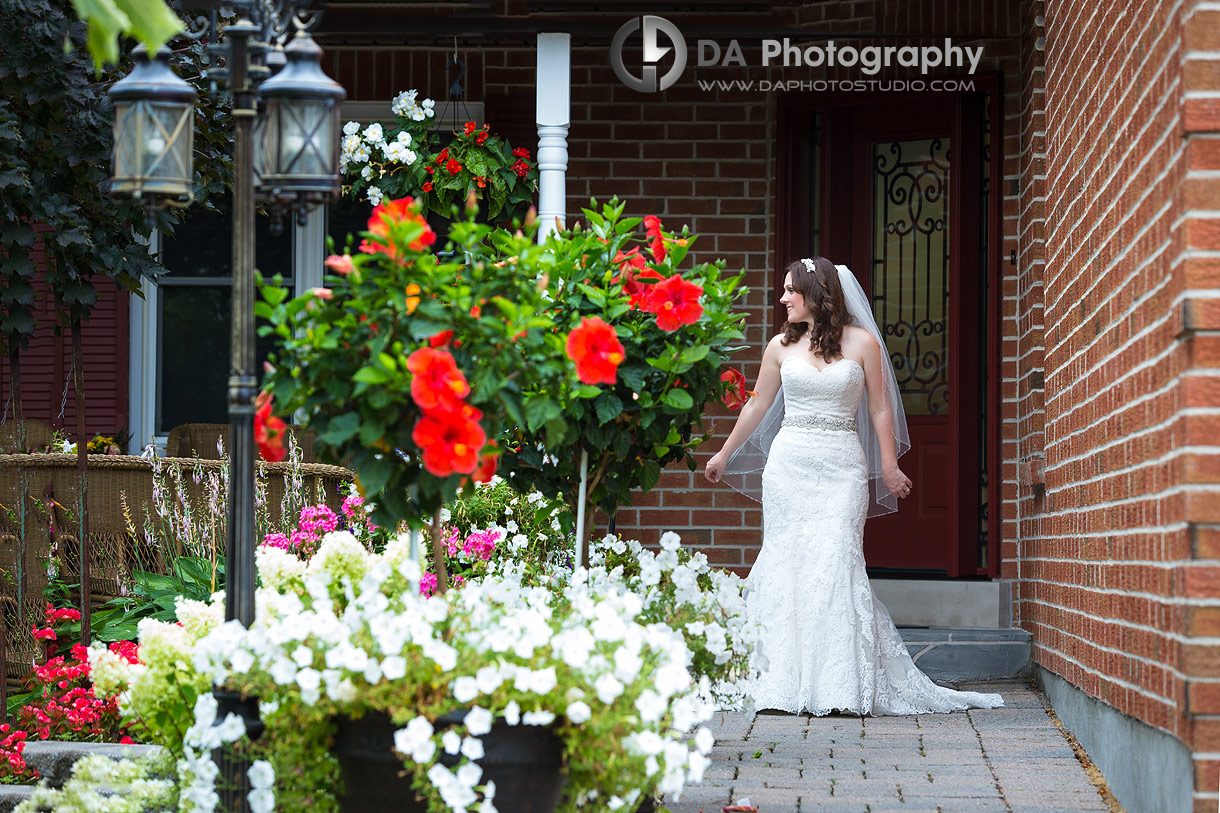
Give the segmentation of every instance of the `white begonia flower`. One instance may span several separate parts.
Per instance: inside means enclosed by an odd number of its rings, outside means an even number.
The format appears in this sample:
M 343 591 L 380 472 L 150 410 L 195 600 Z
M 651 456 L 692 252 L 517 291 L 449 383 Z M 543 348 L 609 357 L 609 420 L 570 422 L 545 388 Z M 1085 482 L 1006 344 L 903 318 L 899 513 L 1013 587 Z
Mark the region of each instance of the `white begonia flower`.
M 515 700 L 511 700 L 506 706 L 503 712 L 503 716 L 507 724 L 511 726 L 519 725 L 521 712 L 518 704 Z
M 376 146 L 384 141 L 384 135 L 381 123 L 374 122 L 364 129 L 362 135 L 364 140 Z
M 411 758 L 416 763 L 426 763 L 431 761 L 435 752 L 435 744 L 431 738 L 434 732 L 434 728 L 428 720 L 422 717 L 417 717 L 410 720 L 405 728 L 396 730 L 394 736 L 395 749 L 400 753 Z
M 456 755 L 462 747 L 462 737 L 455 730 L 448 730 L 442 736 L 442 743 L 445 753 L 452 755 Z
M 591 719 L 592 713 L 591 709 L 584 701 L 577 701 L 568 705 L 565 714 L 569 721 L 575 724 L 579 725 L 584 723 Z
M 360 170 L 361 177 L 365 180 L 371 180 L 373 176 L 373 171 L 372 166 L 366 165 Z
M 525 712 L 522 716 L 522 722 L 526 725 L 546 726 L 551 724 L 555 718 L 555 713 L 545 710 Z
M 483 758 L 485 753 L 483 744 L 481 740 L 473 737 L 466 737 L 461 744 L 461 753 L 469 759 L 474 760 L 478 760 Z
M 347 136 L 355 135 L 359 131 L 360 127 L 359 123 L 356 121 L 348 121 L 343 128 L 343 133 Z
M 465 717 L 464 722 L 470 735 L 475 736 L 481 736 L 487 734 L 491 730 L 493 719 L 492 713 L 488 710 L 479 706 L 475 706 Z
M 374 206 L 380 205 L 385 195 L 379 187 L 370 185 L 367 189 L 366 192 L 368 202 Z

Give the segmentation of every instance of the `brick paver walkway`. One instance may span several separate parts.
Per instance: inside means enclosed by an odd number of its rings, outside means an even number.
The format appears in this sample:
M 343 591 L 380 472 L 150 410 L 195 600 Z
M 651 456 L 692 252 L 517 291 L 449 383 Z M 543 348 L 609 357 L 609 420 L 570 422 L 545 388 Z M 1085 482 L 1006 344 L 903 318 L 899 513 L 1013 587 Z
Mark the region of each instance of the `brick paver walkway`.
M 719 813 L 722 807 L 746 798 L 763 813 L 865 811 L 939 811 L 943 812 L 1010 811 L 1014 813 L 1104 811 L 1109 809 L 1060 730 L 1048 715 L 1042 695 L 1023 682 L 1004 682 L 968 687 L 1003 693 L 1006 708 L 902 717 L 819 717 L 773 714 L 718 714 L 711 724 L 717 740 L 703 784 L 689 786 L 682 798 L 666 802 L 672 813 Z

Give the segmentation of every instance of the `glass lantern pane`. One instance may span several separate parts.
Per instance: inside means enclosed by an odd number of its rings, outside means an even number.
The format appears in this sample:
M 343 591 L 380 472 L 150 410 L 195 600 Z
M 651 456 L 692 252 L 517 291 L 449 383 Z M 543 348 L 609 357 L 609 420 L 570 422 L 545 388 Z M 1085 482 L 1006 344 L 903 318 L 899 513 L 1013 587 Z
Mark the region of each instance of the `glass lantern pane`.
M 129 187 L 131 178 L 138 174 L 140 147 L 143 140 L 140 131 L 140 120 L 139 111 L 134 109 L 131 103 L 116 103 L 115 108 L 114 162 L 112 174 L 118 188 L 124 189 Z
M 281 122 L 282 127 L 280 148 L 281 166 L 285 168 L 285 174 L 311 176 L 325 176 L 334 173 L 329 156 L 332 154 L 335 135 L 330 113 L 333 103 L 329 101 L 318 102 L 294 100 L 284 106 Z
M 190 106 L 177 104 L 155 105 L 152 111 L 154 130 L 147 138 L 149 156 L 154 160 L 152 176 L 170 183 L 176 180 L 189 182 L 191 175 L 191 144 L 193 132 Z

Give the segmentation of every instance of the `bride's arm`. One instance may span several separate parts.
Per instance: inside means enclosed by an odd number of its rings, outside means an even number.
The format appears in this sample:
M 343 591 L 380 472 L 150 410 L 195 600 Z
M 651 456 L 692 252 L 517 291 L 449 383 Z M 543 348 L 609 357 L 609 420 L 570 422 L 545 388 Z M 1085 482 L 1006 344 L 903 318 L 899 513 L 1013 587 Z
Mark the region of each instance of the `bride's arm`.
M 756 386 L 755 393 L 742 409 L 732 430 L 721 449 L 709 460 L 705 470 L 705 478 L 714 483 L 719 481 L 729 458 L 745 441 L 759 425 L 775 398 L 780 386 L 780 335 L 770 341 L 765 349 Z

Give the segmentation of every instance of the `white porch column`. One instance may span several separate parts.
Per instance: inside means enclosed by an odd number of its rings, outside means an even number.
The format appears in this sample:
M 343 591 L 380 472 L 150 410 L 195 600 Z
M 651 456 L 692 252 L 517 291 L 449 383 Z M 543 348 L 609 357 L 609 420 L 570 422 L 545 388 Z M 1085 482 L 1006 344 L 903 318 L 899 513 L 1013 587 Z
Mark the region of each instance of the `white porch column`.
M 567 138 L 570 121 L 570 33 L 539 33 L 537 43 L 536 111 L 539 140 L 537 158 L 539 170 L 538 243 L 544 242 L 548 234 L 556 228 L 556 217 L 562 226 L 566 226 L 566 172 L 568 159 Z

